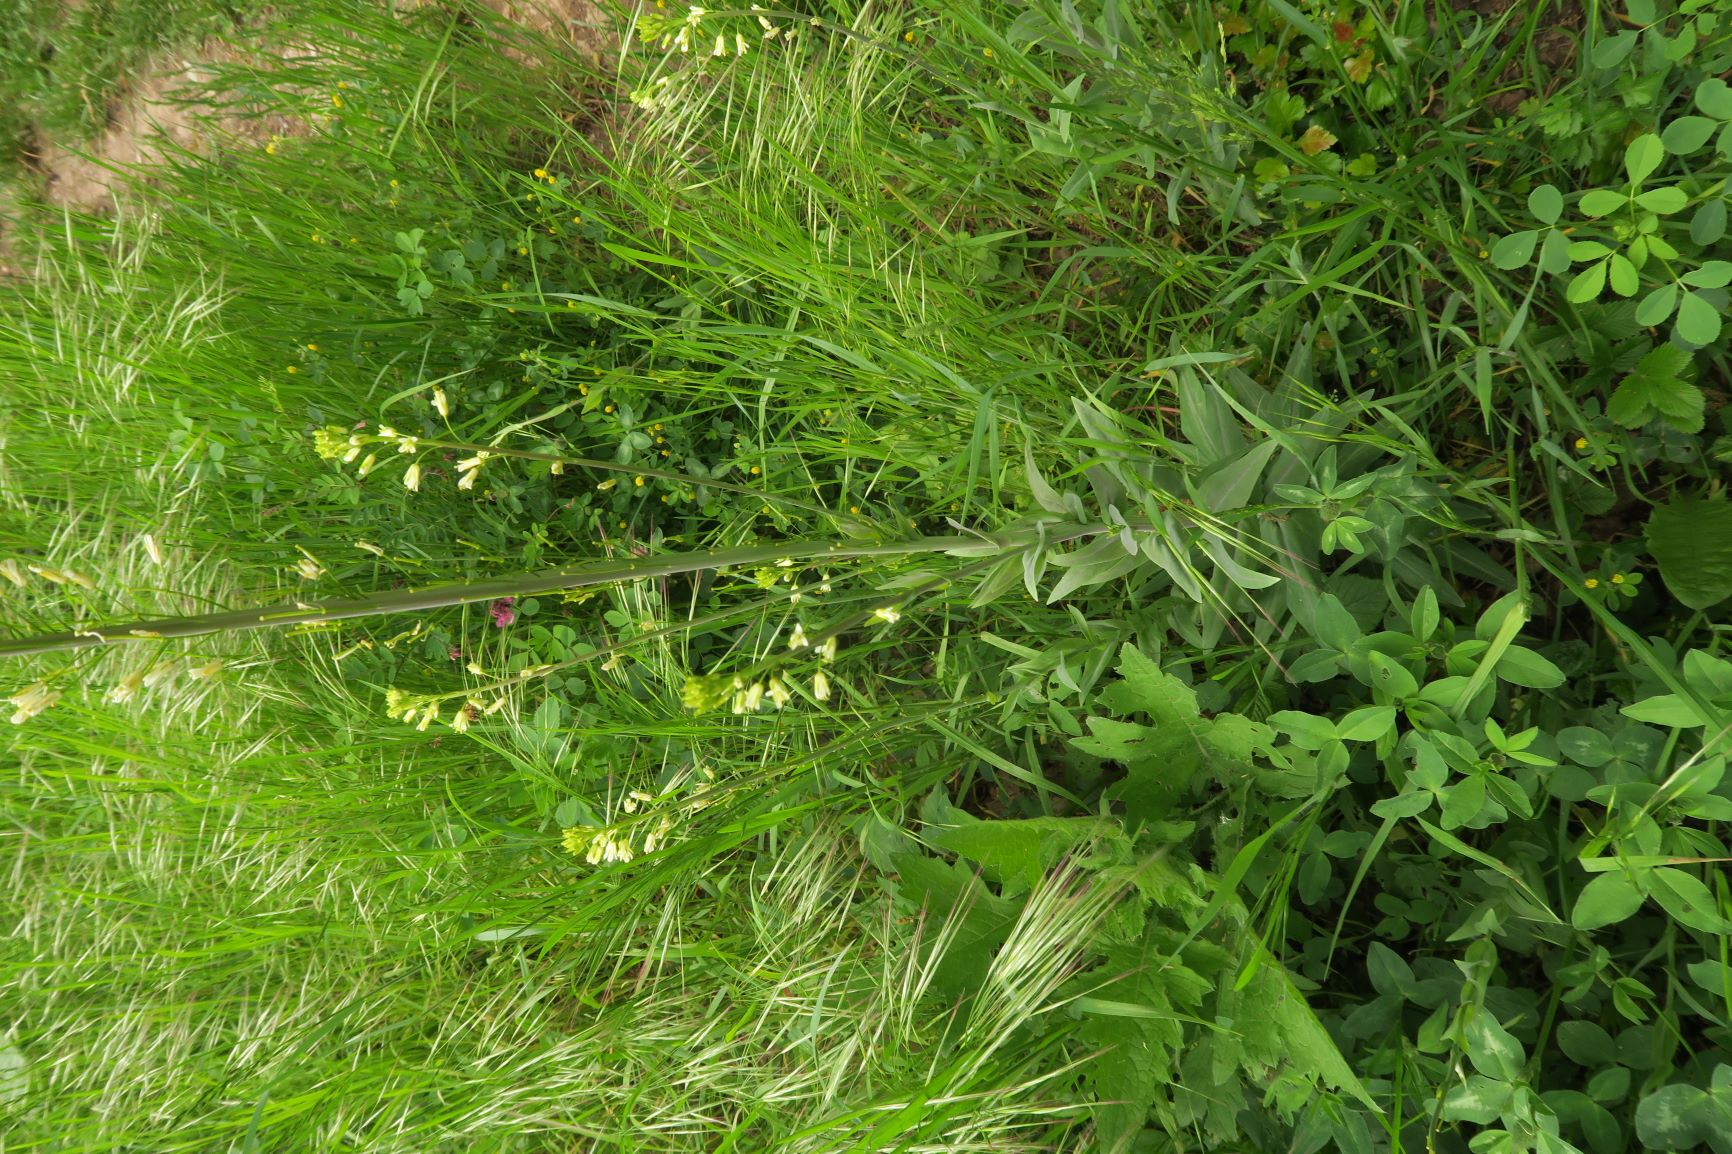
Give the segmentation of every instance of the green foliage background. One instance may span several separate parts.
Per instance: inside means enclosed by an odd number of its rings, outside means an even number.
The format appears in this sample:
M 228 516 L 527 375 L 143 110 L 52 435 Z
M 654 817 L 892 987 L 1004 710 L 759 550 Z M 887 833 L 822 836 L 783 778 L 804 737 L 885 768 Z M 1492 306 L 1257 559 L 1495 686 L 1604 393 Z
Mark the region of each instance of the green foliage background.
M 0 287 L 0 610 L 14 721 L 0 793 L 13 876 L 0 961 L 0 1110 L 19 1149 L 1545 1151 L 1732 1149 L 1725 753 L 1732 717 L 1725 339 L 1728 17 L 1720 0 L 1506 6 L 1261 0 L 619 9 L 603 57 L 452 0 L 408 10 L 299 2 L 236 33 L 308 49 L 220 71 L 218 94 L 295 118 L 306 130 L 150 172 L 114 221 L 38 215 L 30 278 Z M 358 597 L 376 616 L 20 653 L 24 638 L 133 620 Z M 117 60 L 147 43 L 87 24 L 56 59 Z M 71 73 L 12 62 L 6 76 L 54 108 Z M 510 584 L 516 573 L 601 565 L 609 580 Z M 480 592 L 421 597 L 427 586 L 498 579 Z

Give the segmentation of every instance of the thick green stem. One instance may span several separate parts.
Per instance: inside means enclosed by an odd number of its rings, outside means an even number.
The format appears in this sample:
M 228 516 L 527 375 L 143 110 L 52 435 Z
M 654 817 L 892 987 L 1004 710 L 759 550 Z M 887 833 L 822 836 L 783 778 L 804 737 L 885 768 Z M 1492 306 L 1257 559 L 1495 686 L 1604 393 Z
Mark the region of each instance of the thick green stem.
M 779 543 L 581 564 L 474 582 L 459 582 L 331 600 L 297 600 L 289 604 L 192 616 L 138 621 L 0 641 L 0 656 L 17 656 L 98 646 L 133 640 L 159 640 L 269 627 L 322 624 L 355 617 L 418 612 L 508 597 L 517 597 L 715 569 L 765 565 L 784 560 L 849 559 L 943 552 L 977 555 L 983 550 L 1013 551 L 1028 547 L 1039 539 L 1034 533 L 1019 532 L 997 537 L 975 536 L 926 537 L 876 543 L 836 540 Z M 1098 533 L 1102 526 L 1071 526 L 1069 532 L 1047 538 L 1048 542 Z

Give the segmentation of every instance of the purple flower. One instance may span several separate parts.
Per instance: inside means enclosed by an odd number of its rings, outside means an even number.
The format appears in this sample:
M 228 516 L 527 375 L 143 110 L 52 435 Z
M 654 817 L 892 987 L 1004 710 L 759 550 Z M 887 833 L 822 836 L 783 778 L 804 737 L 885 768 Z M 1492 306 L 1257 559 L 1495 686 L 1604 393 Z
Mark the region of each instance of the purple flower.
M 514 607 L 515 597 L 506 597 L 494 601 L 489 609 L 495 625 L 500 628 L 504 628 L 512 624 L 517 616 Z

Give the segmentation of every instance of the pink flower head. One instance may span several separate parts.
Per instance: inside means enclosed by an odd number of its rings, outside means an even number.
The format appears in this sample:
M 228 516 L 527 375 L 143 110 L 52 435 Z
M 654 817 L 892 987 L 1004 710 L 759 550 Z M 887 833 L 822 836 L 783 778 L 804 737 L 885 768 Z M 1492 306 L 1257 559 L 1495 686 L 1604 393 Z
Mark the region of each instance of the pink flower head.
M 489 609 L 495 625 L 500 628 L 504 628 L 512 624 L 517 616 L 514 607 L 515 597 L 506 597 L 494 601 Z
M 460 647 L 453 646 L 448 649 L 448 659 L 452 661 L 456 661 L 460 659 L 462 655 Z

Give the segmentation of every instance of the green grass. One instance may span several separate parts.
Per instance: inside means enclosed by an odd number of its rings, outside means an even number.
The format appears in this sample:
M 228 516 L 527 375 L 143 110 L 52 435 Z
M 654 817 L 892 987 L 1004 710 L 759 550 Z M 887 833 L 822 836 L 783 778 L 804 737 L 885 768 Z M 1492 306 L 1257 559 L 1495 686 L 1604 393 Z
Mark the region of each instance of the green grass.
M 161 4 L 109 0 L 73 5 L 46 0 L 8 0 L 0 9 L 0 26 L 6 33 L 0 45 L 0 161 L 0 180 L 20 179 L 19 167 L 47 143 L 77 150 L 97 136 L 109 123 L 112 104 L 123 96 L 149 66 L 154 54 L 233 29 L 245 8 L 212 0 L 165 0 Z
M 0 624 L 7 638 L 276 604 L 306 605 L 604 562 L 618 579 L 496 603 L 493 588 L 412 613 L 3 657 L 7 686 L 61 696 L 8 732 L 0 805 L 10 871 L 0 984 L 0 1150 L 800 1151 L 1689 1149 L 1649 1102 L 1707 1118 L 1726 1033 L 1722 973 L 1721 809 L 1724 610 L 1685 605 L 1642 540 L 1648 510 L 1686 492 L 1721 499 L 1723 350 L 1690 353 L 1709 411 L 1701 432 L 1611 422 L 1606 397 L 1660 332 L 1488 257 L 1498 235 L 1530 227 L 1529 187 L 1618 184 L 1625 141 L 1685 106 L 1719 52 L 1607 71 L 1536 48 L 1560 5 L 1513 6 L 1501 19 L 1389 5 L 833 5 L 701 14 L 673 5 L 612 12 L 620 55 L 594 62 L 460 0 L 403 10 L 306 0 L 256 31 L 307 53 L 224 65 L 210 103 L 269 110 L 307 127 L 261 147 L 170 159 L 118 220 L 46 215 L 28 282 L 0 287 Z M 135 28 L 141 9 L 92 5 L 67 18 L 51 68 L 1 67 L 15 107 L 56 136 L 91 130 L 73 109 L 158 45 L 228 18 L 194 5 Z M 1622 110 L 1564 149 L 1526 112 L 1488 110 L 1510 89 Z M 1601 921 L 1578 857 L 1627 890 Z M 1715 160 L 1676 179 L 1711 199 Z M 39 39 L 59 10 L 20 10 Z

